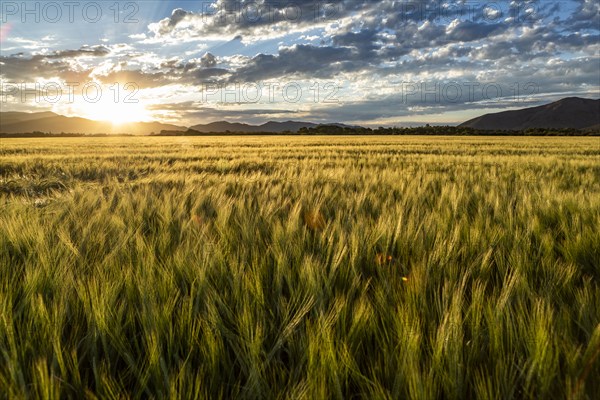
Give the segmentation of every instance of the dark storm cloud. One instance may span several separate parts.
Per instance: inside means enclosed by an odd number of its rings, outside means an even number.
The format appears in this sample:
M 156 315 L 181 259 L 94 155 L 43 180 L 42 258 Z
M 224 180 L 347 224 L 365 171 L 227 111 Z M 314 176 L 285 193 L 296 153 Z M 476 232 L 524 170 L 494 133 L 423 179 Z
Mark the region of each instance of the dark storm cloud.
M 359 0 L 297 1 L 284 2 L 280 1 L 248 2 L 232 0 L 219 0 L 207 7 L 211 3 L 204 3 L 200 10 L 193 12 L 180 9 L 174 10 L 171 16 L 151 25 L 151 29 L 156 37 L 183 34 L 187 37 L 219 36 L 240 37 L 258 40 L 278 33 L 283 34 L 293 29 L 312 28 L 342 21 L 349 16 L 356 20 L 345 20 L 344 25 L 338 25 L 337 29 L 342 37 L 333 34 L 333 39 L 341 43 L 351 40 L 359 48 L 364 48 L 368 42 L 372 42 L 378 32 L 384 29 L 396 31 L 405 29 L 408 24 L 419 24 L 429 21 L 441 26 L 446 26 L 454 20 L 477 22 L 473 24 L 461 25 L 454 34 L 462 41 L 485 37 L 488 34 L 501 28 L 498 20 L 489 21 L 484 11 L 489 3 L 450 1 L 448 7 L 443 7 L 443 3 L 438 0 L 424 0 L 405 2 L 387 0 L 377 1 Z
M 572 30 L 600 30 L 600 3 L 596 0 L 573 0 L 578 4 L 576 9 L 565 22 L 565 27 Z
M 518 34 L 502 35 L 493 40 L 485 42 L 485 46 L 471 47 L 470 55 L 481 61 L 488 61 L 501 60 L 521 68 L 524 63 L 543 58 L 559 57 L 565 53 L 589 52 L 592 56 L 595 52 L 593 47 L 600 43 L 600 32 L 592 33 L 571 32 L 562 30 L 559 23 L 550 22 L 546 25 L 529 28 L 526 32 L 522 32 Z
M 110 49 L 104 46 L 84 46 L 77 50 L 70 50 L 56 51 L 52 53 L 45 55 L 39 55 L 33 57 L 36 57 L 50 59 L 77 58 L 75 57 L 102 57 L 110 54 Z
M 1 76 L 6 82 L 21 83 L 31 83 L 40 78 L 49 79 L 57 78 L 66 82 L 71 82 L 80 84 L 89 82 L 95 77 L 102 83 L 111 84 L 115 82 L 134 82 L 138 88 L 144 88 L 162 86 L 169 83 L 172 76 L 162 72 L 145 72 L 138 70 L 122 70 L 112 71 L 102 74 L 93 74 L 93 68 L 85 67 L 62 60 L 57 59 L 57 54 L 46 56 L 34 56 L 30 58 L 19 56 L 0 57 L 1 69 Z M 66 51 L 63 53 L 73 54 L 79 50 L 71 51 Z
M 230 74 L 230 71 L 220 68 L 205 68 L 194 71 L 191 75 L 193 79 L 189 84 L 198 84 L 218 81 L 217 77 L 218 78 Z
M 447 36 L 447 40 L 450 42 L 469 42 L 485 38 L 496 32 L 504 31 L 507 25 L 501 24 L 478 23 L 471 21 L 461 21 L 453 28 Z
M 102 57 L 106 56 L 110 53 L 109 49 L 103 46 L 94 46 L 92 47 L 84 46 L 76 50 L 63 50 L 45 54 L 37 54 L 29 57 L 22 53 L 6 56 L 0 56 L 0 74 L 6 81 L 33 81 L 37 78 L 44 78 L 61 77 L 68 81 L 80 81 L 88 76 L 91 71 L 89 68 L 75 68 L 68 60 L 79 57 Z
M 289 1 L 271 0 L 260 1 L 218 0 L 214 2 L 203 2 L 189 4 L 191 9 L 196 8 L 192 11 L 177 9 L 173 11 L 171 16 L 160 21 L 153 26 L 154 33 L 159 36 L 169 34 L 177 29 L 179 25 L 188 22 L 195 26 L 190 29 L 195 35 L 218 34 L 243 35 L 253 34 L 256 30 L 266 27 L 274 28 L 278 25 L 287 26 L 305 26 L 342 17 L 364 6 L 370 2 L 354 1 L 330 0 L 326 2 L 318 1 L 303 1 L 293 0 Z
M 217 61 L 215 56 L 213 54 L 209 53 L 205 53 L 202 57 L 200 63 L 200 64 L 202 68 L 213 68 L 217 65 Z
M 333 76 L 341 72 L 356 71 L 368 66 L 368 62 L 360 57 L 360 54 L 351 48 L 343 47 L 300 45 L 293 46 L 279 49 L 278 55 L 260 54 L 249 60 L 246 64 L 235 71 L 230 80 L 235 82 L 244 81 L 257 81 L 280 77 L 311 77 L 316 78 Z
M 197 35 L 206 34 L 227 34 L 247 36 L 261 31 L 266 26 L 272 29 L 308 26 L 335 22 L 350 16 L 363 16 L 359 23 L 364 27 L 387 29 L 399 29 L 407 23 L 430 21 L 446 25 L 454 20 L 497 23 L 501 18 L 516 17 L 522 22 L 526 19 L 530 22 L 543 17 L 557 7 L 552 4 L 544 4 L 533 1 L 512 2 L 508 1 L 481 2 L 456 0 L 452 1 L 428 0 L 399 1 L 389 0 L 349 0 L 307 1 L 293 0 L 289 1 L 265 0 L 260 2 L 233 0 L 219 0 L 212 2 L 190 3 L 190 10 L 177 9 L 168 17 L 153 25 L 155 35 L 167 35 L 182 25 Z M 523 10 L 527 7 L 535 9 L 535 13 L 529 13 Z
M 5 80 L 11 82 L 32 82 L 39 78 L 43 78 L 47 79 L 55 77 L 62 77 L 65 81 L 78 82 L 87 79 L 92 69 L 75 69 L 69 62 L 60 60 L 48 61 L 52 58 L 38 56 L 30 57 L 29 58 L 22 55 L 14 55 L 10 56 L 0 56 L 0 75 Z
M 358 51 L 358 55 L 363 59 L 367 59 L 376 56 L 375 52 L 379 49 L 381 45 L 377 43 L 382 40 L 377 30 L 373 29 L 365 29 L 358 32 L 349 32 L 341 33 L 333 37 L 333 44 L 336 46 L 353 47 Z
M 245 109 L 237 108 L 231 105 L 219 108 L 213 108 L 201 103 L 190 101 L 170 104 L 159 104 L 147 107 L 152 111 L 160 115 L 168 116 L 174 114 L 181 118 L 189 121 L 192 125 L 200 122 L 227 121 L 231 122 L 262 123 L 267 119 L 276 119 L 297 114 L 297 110 L 285 109 L 275 109 L 265 108 Z
M 214 55 L 207 53 L 199 59 L 187 62 L 180 59 L 163 61 L 158 67 L 139 69 L 134 67 L 128 68 L 127 62 L 115 60 L 112 68 L 99 72 L 95 72 L 94 68 L 70 61 L 78 57 L 103 57 L 110 54 L 110 50 L 103 46 L 81 47 L 76 50 L 64 50 L 30 56 L 20 53 L 9 56 L 0 56 L 0 75 L 6 83 L 15 83 L 34 82 L 38 79 L 48 79 L 57 78 L 66 82 L 86 83 L 96 79 L 101 83 L 110 84 L 117 82 L 124 83 L 133 83 L 139 89 L 159 87 L 170 84 L 185 84 L 196 85 L 208 82 L 214 82 L 215 78 L 231 73 L 226 69 L 214 67 L 218 64 Z
M 145 72 L 137 70 L 117 70 L 101 75 L 94 76 L 102 83 L 110 85 L 116 82 L 133 84 L 138 89 L 143 89 L 163 86 L 168 84 L 177 82 L 178 78 L 170 74 L 162 72 Z

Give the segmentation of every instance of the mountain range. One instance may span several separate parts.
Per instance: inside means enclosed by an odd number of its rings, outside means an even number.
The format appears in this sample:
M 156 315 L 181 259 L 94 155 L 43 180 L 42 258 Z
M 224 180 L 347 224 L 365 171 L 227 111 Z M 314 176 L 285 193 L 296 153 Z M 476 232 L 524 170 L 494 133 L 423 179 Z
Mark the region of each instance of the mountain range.
M 205 133 L 270 133 L 297 132 L 301 129 L 332 125 L 338 127 L 359 128 L 359 127 L 336 123 L 330 124 L 318 124 L 309 122 L 295 121 L 276 122 L 272 121 L 259 125 L 221 121 L 187 127 L 155 122 L 136 122 L 114 125 L 110 122 L 93 120 L 77 117 L 68 117 L 50 112 L 27 113 L 23 112 L 0 112 L 0 133 L 10 134 L 34 132 L 55 133 L 116 134 L 123 133 L 135 135 L 147 135 L 164 131 L 172 132 Z M 589 130 L 600 130 L 600 100 L 569 97 L 546 105 L 483 115 L 460 124 L 459 127 L 468 127 L 476 130 L 517 131 L 533 128 Z
M 0 133 L 22 133 L 38 131 L 48 133 L 116 134 L 123 133 L 135 135 L 147 135 L 153 132 L 158 133 L 163 130 L 186 131 L 186 127 L 156 122 L 136 122 L 114 125 L 110 122 L 102 121 L 98 121 L 77 117 L 68 117 L 50 112 L 39 112 L 35 113 L 17 112 L 0 112 Z
M 541 106 L 484 115 L 465 122 L 458 126 L 482 130 L 505 130 L 518 131 L 533 128 L 562 129 L 595 130 L 600 129 L 600 99 L 596 100 L 573 97 L 569 97 L 552 103 Z
M 357 126 L 346 125 L 340 123 L 324 124 L 319 124 L 307 122 L 295 121 L 290 121 L 280 122 L 272 121 L 259 125 L 253 125 L 242 123 L 232 123 L 225 121 L 219 121 L 212 123 L 195 125 L 190 127 L 191 130 L 202 133 L 217 133 L 230 132 L 253 133 L 268 133 L 297 132 L 303 128 L 314 128 L 323 125 L 352 128 Z

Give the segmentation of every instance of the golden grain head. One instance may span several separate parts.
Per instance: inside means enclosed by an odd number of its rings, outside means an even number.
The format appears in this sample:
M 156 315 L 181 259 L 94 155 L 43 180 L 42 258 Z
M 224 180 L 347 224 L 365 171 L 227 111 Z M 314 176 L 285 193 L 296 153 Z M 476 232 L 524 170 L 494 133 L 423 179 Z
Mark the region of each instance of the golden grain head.
M 321 212 L 318 210 L 311 209 L 304 213 L 303 219 L 306 226 L 310 229 L 314 231 L 320 231 L 324 229 L 326 224 L 325 219 Z
M 377 253 L 375 257 L 375 263 L 379 266 L 388 265 L 392 263 L 393 259 L 393 257 L 384 253 Z

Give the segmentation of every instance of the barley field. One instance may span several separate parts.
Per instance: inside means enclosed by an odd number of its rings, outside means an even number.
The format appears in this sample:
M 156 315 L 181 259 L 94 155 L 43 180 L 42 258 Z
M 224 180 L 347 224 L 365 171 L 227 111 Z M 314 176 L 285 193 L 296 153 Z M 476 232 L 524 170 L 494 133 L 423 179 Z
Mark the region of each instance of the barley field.
M 595 399 L 600 388 L 600 138 L 452 137 L 335 137 L 156 137 L 0 139 L 0 398 L 89 399 L 155 398 L 318 399 Z

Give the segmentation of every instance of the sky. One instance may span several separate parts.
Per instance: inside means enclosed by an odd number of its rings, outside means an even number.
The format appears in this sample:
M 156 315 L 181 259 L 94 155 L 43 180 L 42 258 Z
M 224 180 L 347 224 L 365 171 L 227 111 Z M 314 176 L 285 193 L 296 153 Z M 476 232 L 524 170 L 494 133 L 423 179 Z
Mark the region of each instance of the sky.
M 600 98 L 600 2 L 596 0 L 531 1 L 403 0 L 251 1 L 4 1 L 0 1 L 0 99 L 2 111 L 51 111 L 64 115 L 119 122 L 154 120 L 188 126 L 222 120 L 252 123 L 292 120 L 319 122 L 339 122 L 372 126 L 411 126 L 428 124 L 456 124 L 485 113 L 538 105 L 571 96 Z

